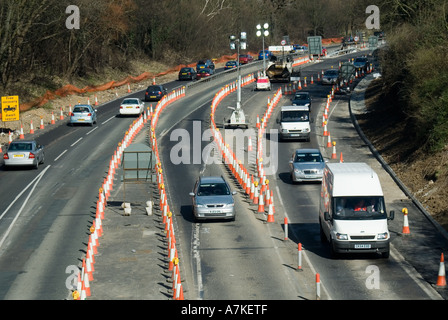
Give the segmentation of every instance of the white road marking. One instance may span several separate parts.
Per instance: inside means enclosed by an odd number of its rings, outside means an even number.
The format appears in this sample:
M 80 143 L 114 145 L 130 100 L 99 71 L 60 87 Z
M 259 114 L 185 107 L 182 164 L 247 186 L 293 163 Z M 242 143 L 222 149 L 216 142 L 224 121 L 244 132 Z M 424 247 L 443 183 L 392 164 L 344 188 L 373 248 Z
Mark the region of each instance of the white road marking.
M 57 161 L 61 156 L 62 158 L 62 154 L 63 156 L 68 150 L 67 149 L 63 151 L 59 156 L 54 159 L 54 161 Z
M 311 270 L 311 271 L 313 274 L 317 274 L 317 273 L 314 267 L 309 259 L 307 255 L 306 250 L 303 250 L 302 253 L 302 257 L 304 257 Z M 289 222 L 290 220 L 285 207 L 284 207 L 282 198 L 278 186 L 276 186 L 276 190 L 281 206 L 282 204 L 284 214 L 286 218 L 287 218 Z M 321 279 L 320 285 L 323 290 L 328 298 L 328 300 L 333 300 L 332 298 L 326 289 Z M 294 232 L 294 230 L 292 230 L 292 232 L 298 240 L 299 237 Z
M 98 129 L 98 127 L 96 127 L 94 128 L 85 134 L 88 135 L 94 131 Z
M 4 216 L 9 210 L 12 206 L 30 186 L 34 184 L 30 192 L 23 203 L 4 235 L 0 242 L 0 247 L 1 247 L 12 229 L 15 223 L 21 214 L 27 203 L 41 179 L 46 172 L 51 166 L 46 166 L 48 167 L 44 168 L 40 174 L 36 176 L 36 178 L 28 184 L 25 188 L 14 200 L 2 214 L 0 217 L 0 219 L 4 217 Z
M 100 124 L 104 124 L 110 121 L 116 117 L 114 116 L 111 117 Z
M 80 138 L 74 142 L 74 143 L 70 145 L 72 147 L 77 144 L 77 143 L 83 139 L 82 137 Z

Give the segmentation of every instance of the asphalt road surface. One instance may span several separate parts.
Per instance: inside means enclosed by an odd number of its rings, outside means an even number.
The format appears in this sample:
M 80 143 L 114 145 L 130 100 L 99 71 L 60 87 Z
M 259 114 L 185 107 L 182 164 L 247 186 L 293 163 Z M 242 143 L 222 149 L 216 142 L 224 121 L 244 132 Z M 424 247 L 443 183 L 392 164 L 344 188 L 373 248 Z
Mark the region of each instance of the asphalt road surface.
M 279 150 L 274 172 L 268 177 L 275 196 L 275 223 L 266 223 L 266 215 L 257 213 L 257 209 L 238 188 L 225 166 L 221 164 L 207 164 L 202 153 L 211 142 L 204 133 L 209 127 L 211 102 L 216 92 L 224 85 L 235 79 L 235 73 L 230 73 L 190 87 L 185 98 L 174 103 L 161 114 L 156 131 L 171 210 L 174 216 L 179 244 L 186 298 L 192 300 L 303 300 L 316 299 L 315 275 L 319 272 L 321 280 L 321 299 L 372 300 L 443 299 L 447 293 L 435 287 L 440 253 L 446 246 L 446 240 L 388 178 L 357 134 L 350 119 L 348 95 L 337 97 L 332 103 L 330 129 L 340 151 L 344 153 L 344 161 L 368 161 L 381 176 L 388 209 L 399 213 L 404 205 L 410 208 L 413 233 L 411 237 L 400 236 L 402 217 L 398 216 L 390 225 L 392 236 L 392 250 L 389 260 L 373 255 L 352 255 L 331 260 L 328 246 L 319 241 L 318 207 L 320 187 L 317 183 L 294 185 L 289 181 L 288 160 L 294 149 L 301 147 L 320 147 L 328 159 L 332 151 L 326 150 L 321 124 L 322 113 L 330 88 L 316 83 L 303 89 L 309 91 L 313 99 L 312 116 L 314 123 L 310 142 L 276 142 L 271 135 L 268 140 Z M 133 118 L 116 118 L 119 100 L 100 106 L 98 124 L 93 127 L 70 127 L 63 124 L 39 134 L 37 138 L 46 148 L 46 162 L 36 170 L 6 170 L 0 167 L 0 299 L 63 299 L 67 297 L 67 267 L 77 265 L 85 252 L 89 228 L 94 217 L 98 190 L 106 174 L 109 159 Z M 235 221 L 194 222 L 189 194 L 198 175 L 223 175 L 237 192 L 235 206 L 238 215 Z M 243 109 L 254 127 L 257 116 L 264 113 L 269 99 L 281 84 L 274 84 L 271 92 L 253 91 L 253 84 L 243 88 L 241 94 Z M 302 76 L 311 76 L 332 66 L 337 68 L 339 62 L 361 54 L 360 53 L 302 66 Z M 235 93 L 225 98 L 218 107 L 215 117 L 218 121 L 231 115 L 228 106 L 236 106 Z M 300 241 L 304 248 L 303 272 L 297 272 L 297 246 Z M 179 153 L 173 152 L 180 146 L 189 155 L 184 163 L 177 164 Z M 284 242 L 284 216 L 289 220 L 289 239 Z M 246 152 L 244 160 L 249 168 L 254 169 L 254 159 Z M 268 124 L 268 129 L 277 129 L 275 111 Z M 244 68 L 244 73 L 259 71 L 259 63 Z M 284 95 L 277 108 L 289 104 L 290 97 Z M 187 133 L 191 140 L 180 142 L 178 133 Z M 170 89 L 180 85 L 176 81 L 165 85 Z M 143 96 L 141 92 L 130 95 Z

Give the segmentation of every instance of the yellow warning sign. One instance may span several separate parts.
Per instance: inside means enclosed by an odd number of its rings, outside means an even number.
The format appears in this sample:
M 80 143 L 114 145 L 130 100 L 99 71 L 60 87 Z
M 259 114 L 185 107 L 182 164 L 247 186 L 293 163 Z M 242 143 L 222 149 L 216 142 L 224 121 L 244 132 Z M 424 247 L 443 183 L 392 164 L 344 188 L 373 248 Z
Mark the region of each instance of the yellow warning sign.
M 1 99 L 2 111 L 2 115 L 1 119 L 5 122 L 10 121 L 18 121 L 19 119 L 19 97 L 17 96 L 3 96 Z

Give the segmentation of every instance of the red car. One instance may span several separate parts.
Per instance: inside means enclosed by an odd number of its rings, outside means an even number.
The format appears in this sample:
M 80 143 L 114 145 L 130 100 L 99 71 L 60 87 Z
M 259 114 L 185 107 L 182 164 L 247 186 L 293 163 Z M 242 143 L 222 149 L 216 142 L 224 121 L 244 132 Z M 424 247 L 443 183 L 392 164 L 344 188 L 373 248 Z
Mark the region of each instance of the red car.
M 241 54 L 239 57 L 239 63 L 241 64 L 245 64 L 249 63 L 253 61 L 253 57 L 251 55 L 247 54 Z
M 210 76 L 215 73 L 213 71 L 213 70 L 208 68 L 204 68 L 199 70 L 196 75 L 196 79 L 202 79 Z

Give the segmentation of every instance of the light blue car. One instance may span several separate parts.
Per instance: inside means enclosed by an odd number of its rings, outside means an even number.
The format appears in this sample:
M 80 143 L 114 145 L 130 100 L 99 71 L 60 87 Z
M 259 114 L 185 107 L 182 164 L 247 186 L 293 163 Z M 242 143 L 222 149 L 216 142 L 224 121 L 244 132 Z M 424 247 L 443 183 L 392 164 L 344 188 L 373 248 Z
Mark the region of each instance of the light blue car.
M 91 126 L 97 122 L 97 110 L 90 105 L 76 105 L 70 115 L 70 125 L 79 124 L 87 124 Z

